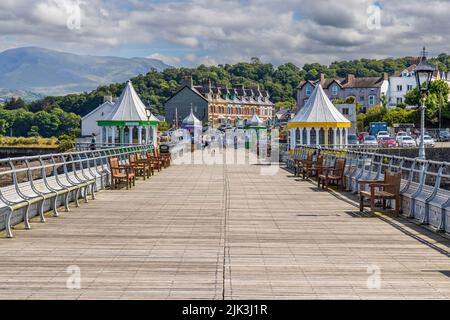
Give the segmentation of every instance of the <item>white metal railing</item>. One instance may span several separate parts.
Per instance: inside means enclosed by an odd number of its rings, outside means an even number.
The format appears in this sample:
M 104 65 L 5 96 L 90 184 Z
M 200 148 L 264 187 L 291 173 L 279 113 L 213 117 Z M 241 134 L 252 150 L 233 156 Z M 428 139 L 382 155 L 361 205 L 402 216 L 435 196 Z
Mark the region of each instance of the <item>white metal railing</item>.
M 328 162 L 333 162 L 338 158 L 346 159 L 346 167 L 344 173 L 346 190 L 353 193 L 358 193 L 361 187 L 358 181 L 363 180 L 383 180 L 386 170 L 401 172 L 402 177 L 401 186 L 401 211 L 404 216 L 425 225 L 438 232 L 445 232 L 450 234 L 450 163 L 416 159 L 356 150 L 347 150 L 341 149 L 309 147 L 302 146 L 296 148 L 291 156 L 286 160 L 286 164 L 289 169 L 295 169 L 295 160 L 306 159 L 309 153 L 322 154 Z
M 86 203 L 90 194 L 94 200 L 96 192 L 110 185 L 110 171 L 107 160 L 112 157 L 117 157 L 122 164 L 128 163 L 129 154 L 141 153 L 145 156 L 148 151 L 153 151 L 153 145 L 147 146 L 127 146 L 111 148 L 35 156 L 4 159 L 0 160 L 0 230 L 5 230 L 8 237 L 12 237 L 12 226 L 23 221 L 26 229 L 30 228 L 30 219 L 39 215 L 41 222 L 45 222 L 45 213 L 52 210 L 55 217 L 59 215 L 58 207 L 64 205 L 65 209 L 69 211 L 69 204 L 72 200 L 79 207 L 79 198 L 83 198 Z

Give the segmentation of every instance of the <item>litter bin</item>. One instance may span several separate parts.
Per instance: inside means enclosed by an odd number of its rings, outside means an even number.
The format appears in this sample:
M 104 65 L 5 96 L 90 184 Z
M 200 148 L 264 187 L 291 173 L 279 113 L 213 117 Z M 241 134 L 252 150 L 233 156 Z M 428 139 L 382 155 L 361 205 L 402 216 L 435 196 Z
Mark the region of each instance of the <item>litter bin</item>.
M 170 150 L 169 146 L 165 144 L 161 144 L 159 148 L 160 153 L 169 153 L 170 151 Z

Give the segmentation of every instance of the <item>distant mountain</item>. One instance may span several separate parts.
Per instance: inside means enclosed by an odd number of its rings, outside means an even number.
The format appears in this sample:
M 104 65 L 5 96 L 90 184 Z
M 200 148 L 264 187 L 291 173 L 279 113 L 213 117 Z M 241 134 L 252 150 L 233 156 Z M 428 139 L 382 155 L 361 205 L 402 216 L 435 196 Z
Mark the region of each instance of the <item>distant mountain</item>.
M 28 91 L 44 95 L 61 95 L 93 90 L 100 85 L 123 82 L 139 74 L 145 74 L 153 68 L 159 71 L 171 67 L 156 59 L 140 58 L 125 58 L 101 56 L 79 55 L 34 47 L 22 47 L 24 48 L 11 49 L 0 53 L 0 88 L 4 88 Z
M 8 89 L 0 88 L 0 102 L 3 102 L 12 98 L 21 98 L 27 102 L 31 102 L 44 98 L 44 95 L 38 94 L 33 92 L 22 90 L 12 89 Z

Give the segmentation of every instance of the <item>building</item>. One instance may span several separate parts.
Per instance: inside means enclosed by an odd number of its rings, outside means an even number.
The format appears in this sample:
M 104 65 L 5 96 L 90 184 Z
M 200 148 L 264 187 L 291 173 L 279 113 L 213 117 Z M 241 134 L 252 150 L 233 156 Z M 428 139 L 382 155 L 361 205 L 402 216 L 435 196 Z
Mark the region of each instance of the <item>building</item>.
M 351 126 L 348 130 L 348 134 L 356 134 L 357 130 L 357 114 L 356 105 L 354 104 L 335 104 L 335 106 L 338 110 L 344 117 L 350 121 L 351 125 Z
M 389 79 L 389 106 L 394 107 L 400 104 L 405 103 L 406 94 L 410 91 L 414 90 L 417 86 L 414 69 L 415 71 L 416 65 L 414 64 L 403 70 L 395 72 Z M 445 72 L 440 72 L 437 68 L 433 75 L 432 81 L 441 80 L 447 81 L 448 77 Z
M 158 135 L 157 128 L 159 124 L 159 120 L 145 107 L 132 85 L 131 81 L 128 81 L 120 97 L 113 107 L 109 114 L 103 119 L 97 120 L 97 124 L 99 128 L 99 142 L 102 144 L 110 144 L 114 145 L 118 143 L 122 145 L 125 144 L 140 144 L 152 142 L 155 148 L 157 147 Z
M 97 124 L 97 120 L 105 120 L 107 116 L 111 111 L 114 105 L 112 101 L 105 98 L 105 102 L 95 109 L 86 115 L 81 119 L 81 133 L 82 137 L 86 137 L 94 135 L 99 136 L 100 134 L 100 128 Z
M 324 74 L 320 74 L 320 79 L 315 81 L 309 80 L 302 81 L 297 88 L 297 110 L 301 109 L 306 103 L 317 85 L 320 84 L 327 97 L 331 100 L 342 99 L 346 99 L 350 97 L 355 97 L 356 99 L 362 106 L 365 112 L 369 108 L 377 105 L 381 105 L 381 98 L 388 95 L 389 85 L 388 76 L 386 73 L 381 77 L 356 77 L 350 73 L 346 78 L 326 79 Z
M 267 91 L 261 90 L 259 86 L 251 87 L 247 88 L 242 85 L 232 87 L 211 85 L 211 81 L 205 81 L 202 85 L 194 86 L 193 81 L 191 77 L 185 77 L 177 90 L 167 101 L 164 106 L 166 121 L 173 125 L 180 125 L 182 120 L 190 114 L 191 106 L 196 117 L 205 124 L 208 124 L 213 127 L 217 127 L 223 124 L 240 125 L 244 126 L 255 112 L 265 123 L 272 119 L 274 106 Z
M 289 131 L 289 138 L 290 150 L 294 150 L 297 145 L 305 145 L 309 146 L 313 145 L 338 146 L 342 147 L 347 145 L 348 141 L 349 128 L 351 127 L 351 122 L 339 112 L 327 96 L 320 84 L 317 84 L 307 102 L 297 113 L 293 119 L 289 121 L 288 125 Z

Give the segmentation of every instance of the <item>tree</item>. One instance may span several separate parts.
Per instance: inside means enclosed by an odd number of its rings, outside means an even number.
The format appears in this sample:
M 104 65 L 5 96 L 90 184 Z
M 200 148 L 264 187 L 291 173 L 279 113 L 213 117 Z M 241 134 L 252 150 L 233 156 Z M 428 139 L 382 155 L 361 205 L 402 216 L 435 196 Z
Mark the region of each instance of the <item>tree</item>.
M 23 99 L 19 97 L 20 98 L 13 97 L 5 104 L 4 108 L 8 110 L 15 110 L 17 109 L 26 108 L 26 105 L 24 100 Z
M 0 136 L 2 136 L 6 135 L 7 131 L 9 127 L 9 126 L 8 122 L 4 119 L 0 119 Z
M 427 93 L 425 104 L 426 106 L 426 121 L 434 125 L 438 124 L 439 110 L 439 104 L 442 103 L 445 110 L 446 105 L 443 101 L 442 97 L 447 97 L 449 93 L 449 87 L 445 81 L 439 80 L 437 81 L 433 81 L 430 83 L 430 87 Z M 417 106 L 421 106 L 422 102 L 422 97 L 420 92 L 418 88 L 408 92 L 405 97 L 405 103 L 408 105 Z

